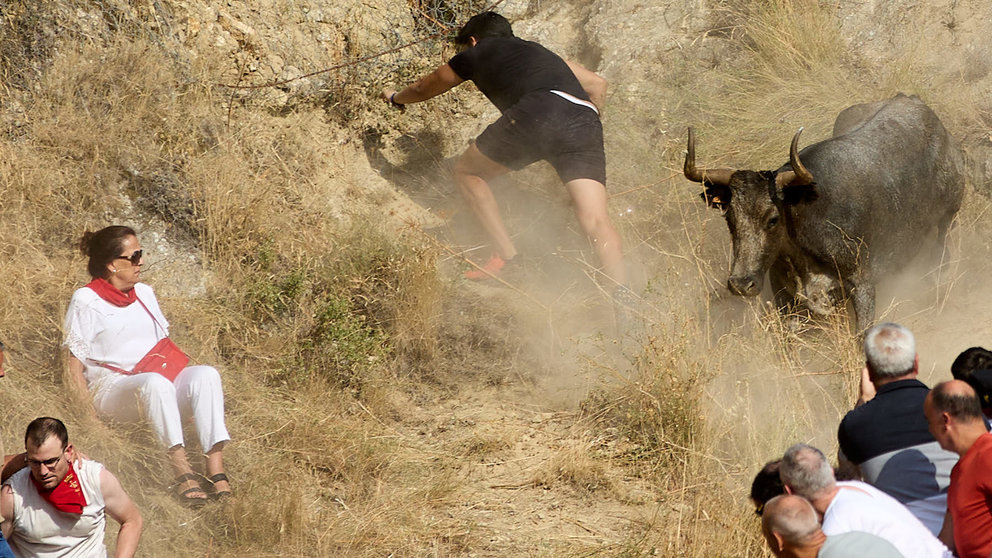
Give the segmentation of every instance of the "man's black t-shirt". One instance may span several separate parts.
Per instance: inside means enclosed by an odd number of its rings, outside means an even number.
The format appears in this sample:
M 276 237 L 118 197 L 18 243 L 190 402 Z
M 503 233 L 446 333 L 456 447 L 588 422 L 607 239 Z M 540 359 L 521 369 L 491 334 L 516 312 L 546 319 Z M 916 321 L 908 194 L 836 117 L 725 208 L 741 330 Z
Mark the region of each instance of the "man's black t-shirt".
M 568 66 L 559 56 L 537 43 L 523 40 L 516 37 L 489 37 L 479 40 L 477 44 L 456 55 L 449 61 L 449 65 L 460 78 L 473 81 L 481 92 L 502 112 L 513 106 L 526 94 L 538 91 L 558 90 L 589 102 L 589 98 Z

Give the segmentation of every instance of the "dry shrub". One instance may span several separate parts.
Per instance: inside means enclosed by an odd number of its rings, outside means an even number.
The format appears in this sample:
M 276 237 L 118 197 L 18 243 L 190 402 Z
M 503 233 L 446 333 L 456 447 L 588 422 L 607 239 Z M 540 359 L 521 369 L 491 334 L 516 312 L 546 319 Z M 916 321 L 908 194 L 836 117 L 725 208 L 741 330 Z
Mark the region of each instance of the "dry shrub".
M 584 440 L 565 440 L 560 448 L 553 454 L 552 458 L 543 464 L 534 474 L 531 481 L 532 485 L 552 489 L 567 485 L 584 492 L 608 491 L 613 488 L 613 482 L 603 461 L 595 458 L 592 451 L 595 445 L 594 441 Z
M 181 67 L 158 45 L 133 36 L 63 47 L 27 99 L 21 142 L 0 142 L 0 250 L 6 263 L 0 329 L 8 346 L 8 375 L 1 398 L 7 411 L 3 439 L 9 452 L 21 447 L 22 428 L 40 413 L 65 418 L 75 444 L 117 474 L 146 517 L 142 552 L 150 556 L 201 555 L 239 556 L 377 554 L 369 549 L 404 549 L 411 556 L 438 544 L 437 533 L 425 528 L 426 515 L 457 483 L 448 472 L 409 466 L 387 424 L 403 407 L 404 370 L 429 379 L 434 369 L 425 363 L 435 354 L 441 295 L 433 250 L 405 237 L 396 237 L 386 220 L 362 210 L 381 201 L 345 162 L 360 155 L 360 148 L 328 149 L 344 132 L 312 114 L 268 115 L 245 111 L 229 122 L 217 93 L 206 86 L 216 61 L 202 60 L 194 67 Z M 107 424 L 72 406 L 61 389 L 61 323 L 71 292 L 87 280 L 75 243 L 83 231 L 121 222 L 136 225 L 146 243 L 152 230 L 200 255 L 208 269 L 206 296 L 190 300 L 184 281 L 199 282 L 199 278 L 177 277 L 176 297 L 158 291 L 176 339 L 199 362 L 218 365 L 225 383 L 228 424 L 235 438 L 225 453 L 237 496 L 228 504 L 211 504 L 200 514 L 181 507 L 166 486 L 171 475 L 156 441 L 145 426 Z M 338 201 L 350 197 L 358 214 L 342 212 Z M 156 275 L 164 278 L 172 269 L 167 261 Z

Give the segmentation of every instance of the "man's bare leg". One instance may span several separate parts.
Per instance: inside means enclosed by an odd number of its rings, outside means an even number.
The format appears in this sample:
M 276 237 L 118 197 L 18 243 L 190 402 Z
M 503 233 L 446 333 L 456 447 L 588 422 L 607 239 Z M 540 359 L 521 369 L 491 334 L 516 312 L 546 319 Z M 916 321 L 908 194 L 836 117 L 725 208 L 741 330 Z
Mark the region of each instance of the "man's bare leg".
M 603 271 L 613 282 L 616 287 L 626 285 L 626 271 L 624 265 L 621 238 L 614 228 L 609 218 L 607 206 L 607 193 L 604 185 L 596 180 L 588 179 L 575 179 L 566 183 L 566 187 L 574 202 L 576 216 L 580 225 L 589 238 L 600 260 Z
M 498 255 L 504 260 L 510 260 L 518 253 L 502 221 L 497 203 L 487 181 L 506 173 L 510 170 L 490 159 L 480 152 L 473 142 L 455 163 L 453 172 L 455 180 L 462 194 L 469 204 L 473 212 L 491 239 Z

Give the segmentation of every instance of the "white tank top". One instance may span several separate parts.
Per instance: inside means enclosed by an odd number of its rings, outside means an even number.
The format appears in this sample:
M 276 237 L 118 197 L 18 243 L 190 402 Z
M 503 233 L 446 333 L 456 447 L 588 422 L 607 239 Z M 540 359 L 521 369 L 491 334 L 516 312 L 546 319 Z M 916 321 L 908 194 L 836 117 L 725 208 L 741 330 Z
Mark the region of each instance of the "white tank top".
M 100 473 L 103 468 L 102 464 L 84 459 L 81 466 L 75 466 L 87 503 L 80 515 L 58 511 L 41 497 L 30 478 L 30 471 L 27 467 L 14 474 L 7 482 L 13 489 L 13 531 L 8 541 L 16 556 L 30 556 L 42 558 L 56 557 L 101 558 L 108 556 L 104 543 L 105 523 L 105 505 L 100 485 Z

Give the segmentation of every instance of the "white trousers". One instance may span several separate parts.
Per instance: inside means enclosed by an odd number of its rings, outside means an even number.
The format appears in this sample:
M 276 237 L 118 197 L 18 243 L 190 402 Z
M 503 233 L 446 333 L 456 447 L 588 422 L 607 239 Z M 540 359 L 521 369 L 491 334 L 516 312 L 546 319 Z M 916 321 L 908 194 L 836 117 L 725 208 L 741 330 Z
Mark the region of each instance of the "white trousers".
M 224 420 L 224 403 L 220 374 L 211 366 L 197 365 L 186 367 L 172 383 L 162 375 L 155 373 L 142 373 L 134 375 L 117 375 L 109 382 L 102 383 L 98 392 L 94 394 L 94 404 L 99 414 L 124 422 L 137 422 L 144 418 L 148 420 L 161 441 L 168 448 L 184 445 L 182 421 L 191 419 L 194 423 L 204 454 L 219 443 L 230 439 Z

